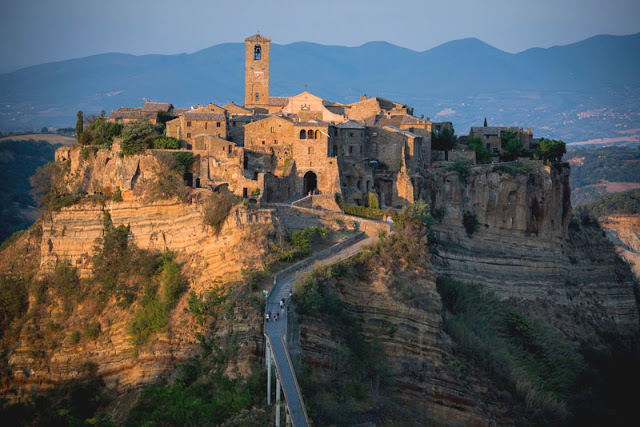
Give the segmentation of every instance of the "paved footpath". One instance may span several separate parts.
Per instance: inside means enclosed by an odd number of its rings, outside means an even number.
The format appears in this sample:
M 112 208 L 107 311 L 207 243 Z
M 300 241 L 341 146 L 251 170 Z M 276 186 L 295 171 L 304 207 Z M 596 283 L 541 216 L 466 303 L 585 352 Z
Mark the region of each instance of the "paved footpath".
M 375 236 L 358 241 L 352 245 L 346 247 L 337 253 L 330 255 L 328 249 L 326 258 L 321 258 L 313 264 L 277 278 L 276 282 L 266 301 L 266 312 L 279 313 L 280 317 L 277 322 L 271 320 L 265 323 L 265 331 L 272 347 L 277 371 L 281 379 L 286 401 L 295 427 L 307 426 L 309 422 L 290 357 L 286 348 L 284 336 L 286 332 L 287 318 L 287 308 L 280 309 L 279 301 L 286 297 L 287 306 L 289 301 L 289 293 L 297 279 L 305 273 L 318 267 L 333 264 L 351 257 L 357 253 L 365 246 L 376 242 L 379 238 Z

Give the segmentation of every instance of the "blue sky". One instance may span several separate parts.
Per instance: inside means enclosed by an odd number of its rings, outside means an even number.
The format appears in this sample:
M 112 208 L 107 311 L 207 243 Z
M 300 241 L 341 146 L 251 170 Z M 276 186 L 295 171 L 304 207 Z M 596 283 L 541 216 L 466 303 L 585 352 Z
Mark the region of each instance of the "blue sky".
M 195 51 L 223 42 L 239 42 L 258 31 L 280 44 L 302 41 L 339 45 L 356 46 L 369 41 L 381 40 L 419 51 L 428 49 L 448 41 L 468 37 L 476 37 L 507 52 L 517 52 L 533 47 L 546 47 L 571 43 L 599 34 L 630 34 L 640 32 L 640 0 L 444 0 L 436 1 L 414 0 L 325 0 L 321 2 L 262 0 L 225 1 L 209 0 L 152 1 L 144 0 L 3 0 L 0 9 L 0 73 L 23 66 L 108 52 L 121 52 L 139 55 L 152 53 L 169 54 Z

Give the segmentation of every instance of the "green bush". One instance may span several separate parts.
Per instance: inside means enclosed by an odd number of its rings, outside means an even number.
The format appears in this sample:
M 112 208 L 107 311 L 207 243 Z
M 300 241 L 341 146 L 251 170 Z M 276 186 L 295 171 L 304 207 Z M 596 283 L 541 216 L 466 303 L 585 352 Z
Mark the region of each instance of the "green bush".
M 336 196 L 336 201 L 345 214 L 366 218 L 369 218 L 379 220 L 383 219 L 385 212 L 378 208 L 359 206 L 352 206 L 346 205 L 342 199 L 338 196 Z
M 181 141 L 175 138 L 171 137 L 157 137 L 153 142 L 153 148 L 158 149 L 181 149 Z
M 84 146 L 89 145 L 104 146 L 102 147 L 110 148 L 113 142 L 113 139 L 121 135 L 123 130 L 123 125 L 119 123 L 107 121 L 104 112 L 99 116 L 93 118 L 91 122 L 78 137 L 79 144 Z M 84 157 L 85 153 L 83 150 L 83 157 L 85 160 L 89 157 Z
M 77 203 L 79 197 L 69 192 L 66 186 L 66 175 L 69 170 L 70 166 L 69 162 L 52 162 L 38 168 L 33 176 L 29 180 L 32 187 L 31 193 L 38 206 L 40 206 L 49 211 L 53 211 Z
M 209 196 L 205 201 L 203 205 L 203 219 L 205 224 L 213 228 L 215 234 L 219 234 L 233 206 L 240 201 L 226 188 L 222 188 Z
M 95 340 L 97 339 L 99 335 L 101 330 L 100 325 L 98 322 L 87 322 L 84 327 L 84 336 L 91 340 Z
M 470 171 L 470 167 L 471 165 L 468 161 L 464 160 L 460 160 L 455 162 L 454 163 L 451 167 L 452 170 L 458 173 L 461 179 L 462 180 L 466 179 L 469 175 Z
M 466 211 L 463 215 L 463 225 L 466 231 L 467 236 L 471 237 L 479 228 L 479 223 L 475 214 L 470 211 Z
M 117 186 L 113 192 L 112 197 L 112 201 L 117 202 L 122 202 L 123 200 L 123 198 L 121 190 L 119 186 Z
M 369 193 L 368 198 L 368 207 L 372 209 L 380 209 L 378 197 L 373 193 Z
M 147 120 L 140 120 L 129 124 L 125 127 L 122 133 L 123 140 L 122 138 L 121 148 L 124 155 L 131 155 L 143 152 L 148 149 L 153 147 L 154 141 L 162 135 L 163 125 L 155 125 Z
M 4 275 L 0 277 L 0 339 L 13 320 L 21 318 L 26 313 L 29 306 L 27 285 L 23 279 Z
M 78 331 L 73 331 L 69 336 L 69 342 L 72 344 L 78 344 L 80 340 L 81 336 L 80 332 Z
M 483 140 L 479 137 L 469 137 L 466 142 L 469 147 L 475 151 L 476 155 L 476 159 L 478 163 L 484 163 L 490 160 L 491 154 L 487 149 L 483 147 Z
M 62 301 L 63 311 L 67 316 L 72 312 L 74 308 L 82 299 L 83 293 L 81 283 L 75 268 L 71 266 L 68 262 L 58 261 L 55 268 L 54 273 L 51 279 L 51 287 L 58 295 Z
M 523 175 L 527 175 L 529 172 L 529 168 L 525 165 L 497 165 L 493 167 L 492 171 L 501 173 L 503 172 L 508 174 L 512 176 Z

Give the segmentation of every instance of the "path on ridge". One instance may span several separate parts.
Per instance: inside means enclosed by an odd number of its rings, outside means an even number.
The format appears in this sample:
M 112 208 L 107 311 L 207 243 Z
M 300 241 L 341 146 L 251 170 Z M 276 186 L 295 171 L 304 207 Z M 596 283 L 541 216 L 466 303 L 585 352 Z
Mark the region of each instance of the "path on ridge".
M 374 243 L 378 240 L 378 236 L 372 236 L 358 241 L 333 254 L 330 253 L 330 248 L 319 253 L 320 257 L 317 261 L 299 269 L 295 269 L 296 264 L 289 269 L 294 270 L 288 273 L 284 271 L 281 277 L 276 276 L 275 284 L 266 301 L 266 312 L 279 313 L 281 318 L 276 322 L 272 320 L 265 323 L 265 332 L 271 344 L 277 370 L 281 379 L 286 401 L 289 407 L 294 427 L 308 426 L 308 419 L 300 391 L 290 357 L 285 345 L 284 335 L 286 331 L 287 319 L 287 310 L 289 303 L 289 291 L 300 277 L 307 272 L 322 266 L 333 264 L 351 257 L 357 253 L 365 246 Z M 286 308 L 280 309 L 279 303 L 282 298 L 286 299 Z M 321 256 L 326 251 L 326 257 Z

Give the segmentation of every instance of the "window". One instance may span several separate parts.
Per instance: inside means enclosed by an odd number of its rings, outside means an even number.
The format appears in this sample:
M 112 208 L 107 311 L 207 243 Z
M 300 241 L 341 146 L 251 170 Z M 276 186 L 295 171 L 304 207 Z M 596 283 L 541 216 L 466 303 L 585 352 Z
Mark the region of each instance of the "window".
M 187 133 L 187 138 L 191 138 L 191 133 Z
M 205 122 L 205 130 L 208 129 L 208 124 L 209 123 Z
M 490 149 L 491 148 L 491 144 L 489 143 L 486 144 L 486 149 Z
M 349 132 L 349 137 L 353 137 L 353 132 Z
M 191 121 L 187 121 L 187 127 L 191 127 Z
M 236 122 L 232 122 L 232 126 L 235 127 L 236 127 Z
M 259 93 L 256 92 L 255 95 L 255 100 L 256 102 L 259 101 Z
M 254 47 L 254 60 L 261 60 L 261 46 L 258 44 L 257 43 Z
M 275 128 L 273 127 L 270 128 L 271 133 L 275 133 Z
M 217 122 L 216 125 L 217 127 L 221 127 L 221 122 Z
M 313 147 L 308 147 L 308 154 L 313 154 Z
M 315 132 L 315 139 L 318 139 L 319 137 L 319 132 L 317 129 Z
M 306 132 L 304 129 L 300 131 L 299 138 L 302 139 L 306 139 Z
M 314 131 L 312 130 L 308 130 L 307 135 L 308 135 L 307 138 L 310 139 L 314 139 Z
M 353 154 L 353 146 L 349 146 L 349 154 Z
M 274 140 L 274 145 L 277 145 L 278 144 L 278 140 Z
M 265 141 L 262 141 L 262 145 L 265 145 Z

